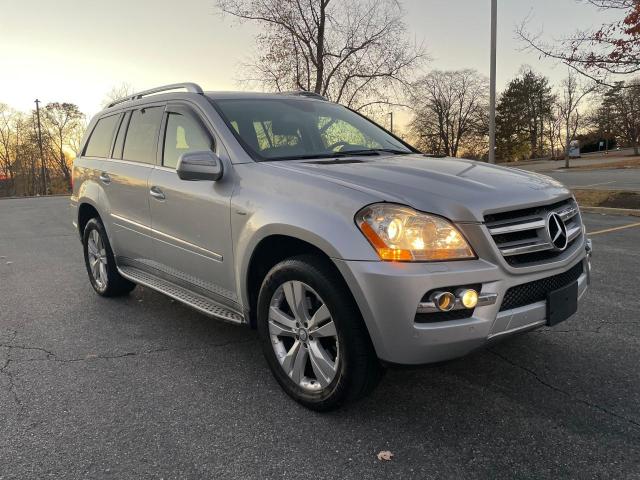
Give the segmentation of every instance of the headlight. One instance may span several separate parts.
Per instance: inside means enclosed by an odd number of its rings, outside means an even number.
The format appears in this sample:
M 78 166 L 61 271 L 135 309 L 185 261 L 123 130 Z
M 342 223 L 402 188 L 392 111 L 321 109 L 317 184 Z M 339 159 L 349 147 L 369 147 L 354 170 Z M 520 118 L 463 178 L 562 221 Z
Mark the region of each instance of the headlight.
M 464 237 L 448 220 L 437 216 L 418 212 L 410 208 L 392 204 L 375 204 L 366 207 L 357 213 L 355 219 L 356 223 L 364 235 L 375 249 L 382 260 L 389 261 L 436 261 L 470 259 L 476 258 L 473 251 Z

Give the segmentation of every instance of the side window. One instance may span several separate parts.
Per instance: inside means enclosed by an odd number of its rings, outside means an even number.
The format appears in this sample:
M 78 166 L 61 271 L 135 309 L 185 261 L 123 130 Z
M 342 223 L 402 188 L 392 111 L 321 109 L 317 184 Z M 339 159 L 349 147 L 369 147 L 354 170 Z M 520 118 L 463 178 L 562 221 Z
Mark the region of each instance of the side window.
M 176 168 L 178 160 L 183 153 L 191 151 L 196 151 L 211 150 L 213 147 L 213 142 L 209 134 L 199 120 L 188 114 L 184 114 L 172 112 L 167 116 L 166 130 L 164 142 L 163 166 L 171 168 Z
M 112 158 L 117 159 L 122 159 L 122 156 L 124 141 L 131 113 L 132 112 L 126 112 L 120 124 L 116 138 L 112 155 Z
M 99 119 L 92 132 L 84 152 L 85 157 L 86 156 L 105 158 L 109 157 L 113 137 L 116 126 L 120 118 L 119 114 L 109 116 Z
M 158 130 L 160 126 L 163 110 L 161 107 L 149 107 L 138 110 L 134 110 L 131 115 L 124 143 L 122 159 L 151 164 L 155 163 Z

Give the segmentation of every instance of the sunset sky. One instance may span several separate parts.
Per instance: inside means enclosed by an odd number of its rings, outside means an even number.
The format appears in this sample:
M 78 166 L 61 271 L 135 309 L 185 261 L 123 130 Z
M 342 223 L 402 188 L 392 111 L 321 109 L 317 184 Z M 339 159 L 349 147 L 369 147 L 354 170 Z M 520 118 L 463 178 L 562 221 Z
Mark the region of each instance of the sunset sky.
M 106 92 L 125 81 L 138 89 L 182 81 L 195 81 L 210 90 L 239 89 L 240 67 L 253 50 L 253 34 L 258 31 L 255 25 L 239 25 L 231 19 L 217 15 L 214 0 L 159 1 L 155 0 L 0 0 L 0 57 L 2 73 L 0 77 L 0 101 L 22 110 L 30 110 L 36 97 L 44 102 L 63 101 L 76 103 L 88 115 L 97 112 Z M 424 42 L 432 59 L 427 67 L 443 69 L 475 68 L 487 75 L 489 54 L 489 0 L 403 0 L 408 30 L 413 37 Z M 546 60 L 540 61 L 536 55 L 519 51 L 520 45 L 514 38 L 513 27 L 529 14 L 532 18 L 532 25 L 544 29 L 545 36 L 553 38 L 606 21 L 604 15 L 573 0 L 499 0 L 498 84 L 500 89 L 526 63 L 556 80 L 566 75 L 566 69 Z

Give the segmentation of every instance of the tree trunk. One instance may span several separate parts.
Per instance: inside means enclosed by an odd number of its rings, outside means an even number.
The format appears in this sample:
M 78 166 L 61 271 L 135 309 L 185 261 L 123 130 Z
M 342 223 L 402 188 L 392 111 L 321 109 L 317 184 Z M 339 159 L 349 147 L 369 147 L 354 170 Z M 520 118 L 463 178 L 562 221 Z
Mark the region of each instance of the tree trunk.
M 316 51 L 316 58 L 317 62 L 316 67 L 316 82 L 314 92 L 318 94 L 322 94 L 322 89 L 324 78 L 324 45 L 326 21 L 326 2 L 323 0 L 320 5 L 320 17 L 318 25 L 318 41 Z
M 566 132 L 565 153 L 565 168 L 569 168 L 570 166 L 569 156 L 570 146 L 570 126 L 569 119 L 567 119 L 566 122 Z

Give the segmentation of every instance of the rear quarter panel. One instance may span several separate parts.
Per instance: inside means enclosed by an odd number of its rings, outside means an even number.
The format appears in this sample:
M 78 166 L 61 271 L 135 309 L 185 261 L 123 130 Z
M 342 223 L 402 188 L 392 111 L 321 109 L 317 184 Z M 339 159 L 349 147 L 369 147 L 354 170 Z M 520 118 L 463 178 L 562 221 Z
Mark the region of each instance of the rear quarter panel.
M 91 157 L 79 157 L 74 160 L 73 169 L 73 192 L 71 198 L 72 220 L 77 227 L 79 205 L 86 203 L 92 205 L 98 212 L 101 217 L 104 221 L 108 212 L 104 207 L 104 193 L 99 178 L 100 173 L 103 168 L 104 160 Z

